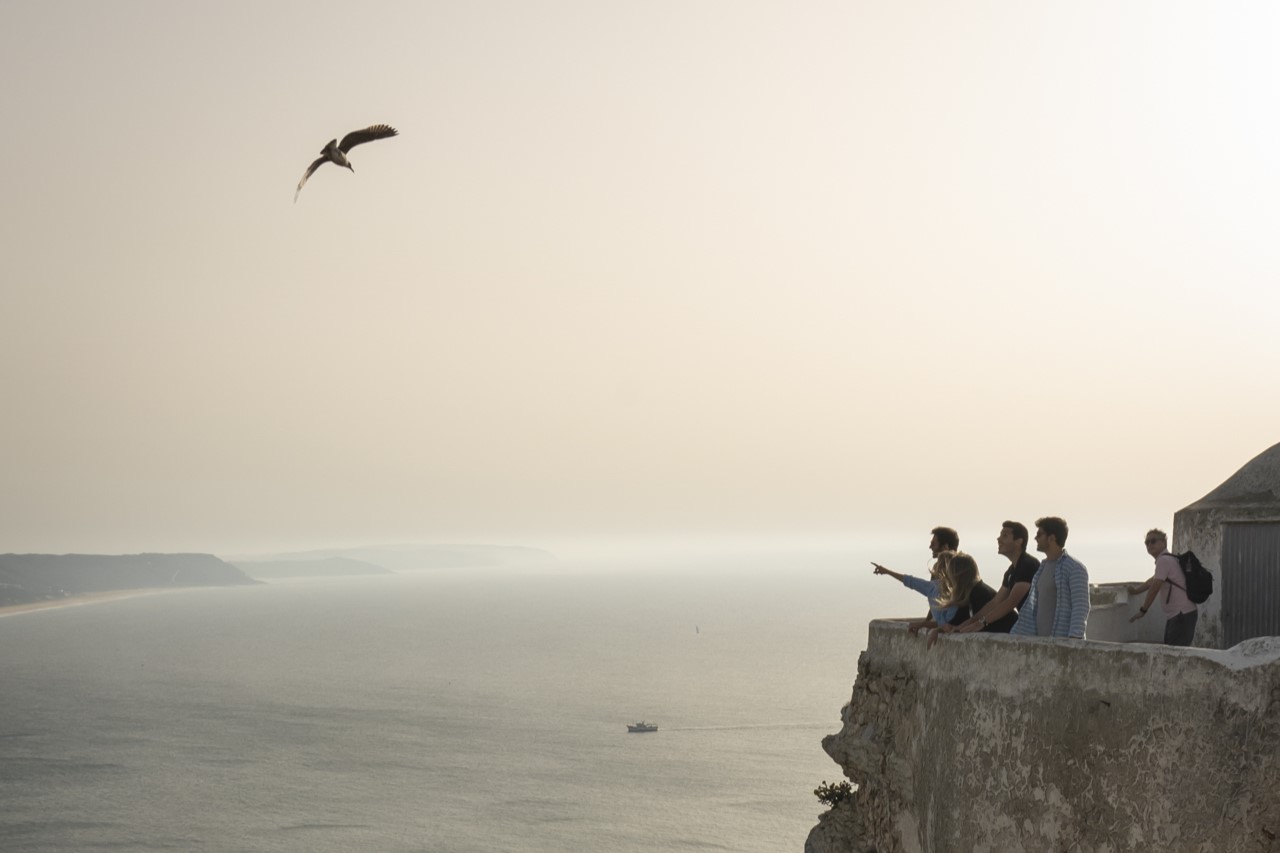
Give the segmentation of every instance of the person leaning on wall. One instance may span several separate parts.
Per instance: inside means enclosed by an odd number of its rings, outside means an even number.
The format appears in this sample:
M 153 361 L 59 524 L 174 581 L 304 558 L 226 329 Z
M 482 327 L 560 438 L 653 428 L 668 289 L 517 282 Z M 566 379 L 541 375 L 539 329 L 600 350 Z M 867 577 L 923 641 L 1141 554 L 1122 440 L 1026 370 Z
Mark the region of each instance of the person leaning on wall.
M 1046 555 L 1035 575 L 1011 633 L 1015 636 L 1038 636 L 1060 638 L 1083 639 L 1090 607 L 1087 567 L 1066 552 L 1065 547 L 1069 530 L 1065 519 L 1051 516 L 1037 519 L 1035 539 L 1037 550 Z
M 937 598 L 934 606 L 938 608 L 949 608 L 954 614 L 945 622 L 937 622 L 929 631 L 927 648 L 931 649 L 936 642 L 940 632 L 951 632 L 969 620 L 972 614 L 987 607 L 996 596 L 996 591 L 982 581 L 976 560 L 970 555 L 959 552 L 952 557 L 939 578 Z
M 1145 601 L 1129 622 L 1134 622 L 1144 617 L 1162 589 L 1167 590 L 1161 604 L 1166 617 L 1164 644 L 1176 646 L 1191 646 L 1198 618 L 1198 607 L 1188 598 L 1185 587 L 1185 577 L 1178 559 L 1167 549 L 1167 535 L 1159 529 L 1152 529 L 1147 533 L 1144 542 L 1148 554 L 1155 559 L 1155 571 L 1152 577 L 1142 584 L 1128 587 L 1128 591 L 1132 596 L 1147 592 Z
M 956 630 L 963 633 L 979 631 L 1009 633 L 1017 620 L 1018 614 L 1017 608 L 1023 603 L 1040 562 L 1026 551 L 1029 538 L 1027 528 L 1019 522 L 1005 520 L 997 538 L 997 552 L 1011 562 L 1004 574 L 1001 586 L 992 600 L 984 607 L 974 612 L 971 618 Z

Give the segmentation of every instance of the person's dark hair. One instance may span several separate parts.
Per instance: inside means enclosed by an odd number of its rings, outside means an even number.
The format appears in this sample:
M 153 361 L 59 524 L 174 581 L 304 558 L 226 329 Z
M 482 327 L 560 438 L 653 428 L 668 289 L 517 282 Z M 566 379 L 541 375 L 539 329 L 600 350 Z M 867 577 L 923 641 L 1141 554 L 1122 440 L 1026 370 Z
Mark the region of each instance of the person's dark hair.
M 1059 547 L 1064 547 L 1068 536 L 1068 526 L 1066 521 L 1059 517 L 1045 517 L 1036 520 L 1036 528 L 1043 533 L 1055 536 L 1057 543 Z
M 1153 528 L 1147 532 L 1145 539 L 1157 538 L 1167 542 L 1167 537 L 1164 531 L 1157 528 Z
M 1013 521 L 1003 521 L 1002 527 L 1009 530 L 1015 539 L 1022 542 L 1021 548 L 1022 552 L 1026 552 L 1029 540 L 1029 534 L 1027 528 L 1019 522 Z
M 937 538 L 939 542 L 947 550 L 955 551 L 959 549 L 959 535 L 954 529 L 947 527 L 940 526 L 934 528 L 930 533 Z

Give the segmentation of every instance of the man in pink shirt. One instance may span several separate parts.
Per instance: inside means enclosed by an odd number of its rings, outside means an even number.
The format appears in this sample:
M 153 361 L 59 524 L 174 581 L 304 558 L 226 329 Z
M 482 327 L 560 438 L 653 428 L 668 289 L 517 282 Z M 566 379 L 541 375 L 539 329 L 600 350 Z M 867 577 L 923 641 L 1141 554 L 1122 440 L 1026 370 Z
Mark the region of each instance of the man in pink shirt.
M 1189 599 L 1186 592 L 1186 579 L 1177 558 L 1168 551 L 1166 534 L 1156 528 L 1147 533 L 1144 542 L 1147 551 L 1155 560 L 1155 574 L 1142 585 L 1127 587 L 1131 596 L 1146 592 L 1146 598 L 1138 613 L 1131 617 L 1131 623 L 1145 616 L 1155 599 L 1162 589 L 1166 590 L 1162 605 L 1166 618 L 1164 643 L 1168 645 L 1191 646 L 1198 617 L 1198 608 Z

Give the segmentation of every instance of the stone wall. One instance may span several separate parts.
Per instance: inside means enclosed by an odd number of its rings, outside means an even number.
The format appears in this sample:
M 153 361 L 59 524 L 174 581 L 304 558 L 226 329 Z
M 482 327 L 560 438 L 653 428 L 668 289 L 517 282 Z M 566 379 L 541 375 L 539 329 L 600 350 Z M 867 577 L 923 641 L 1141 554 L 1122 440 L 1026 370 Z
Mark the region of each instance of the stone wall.
M 806 842 L 806 853 L 953 851 L 1064 851 L 1090 853 L 1143 850 L 1249 853 L 1280 853 L 1280 638 L 1253 639 L 1228 651 L 1105 642 L 1026 639 L 984 634 L 943 637 L 931 651 L 900 622 L 872 622 L 868 648 L 861 657 L 851 702 L 842 709 L 842 731 L 824 739 L 823 747 L 856 786 L 854 793 L 822 816 Z

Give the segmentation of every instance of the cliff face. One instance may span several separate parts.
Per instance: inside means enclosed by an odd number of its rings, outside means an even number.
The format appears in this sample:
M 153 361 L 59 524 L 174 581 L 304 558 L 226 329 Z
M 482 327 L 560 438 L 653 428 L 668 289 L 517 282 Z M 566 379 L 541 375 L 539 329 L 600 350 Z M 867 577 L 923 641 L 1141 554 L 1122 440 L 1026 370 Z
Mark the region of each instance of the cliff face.
M 257 583 L 238 569 L 212 555 L 202 554 L 74 555 L 0 554 L 0 604 L 34 601 L 51 594 L 67 595 L 125 589 L 228 585 Z
M 1073 853 L 1116 853 L 1126 850 L 1280 852 L 1280 638 L 1260 638 L 1226 651 L 1084 641 L 1016 640 L 999 634 L 944 638 L 930 651 L 899 622 L 872 622 L 868 650 L 861 655 L 852 700 L 842 711 L 843 728 L 822 743 L 857 789 L 823 816 L 806 843 L 806 853 L 929 851 L 1069 851 Z

